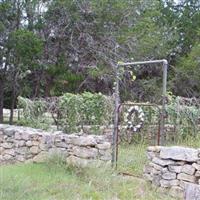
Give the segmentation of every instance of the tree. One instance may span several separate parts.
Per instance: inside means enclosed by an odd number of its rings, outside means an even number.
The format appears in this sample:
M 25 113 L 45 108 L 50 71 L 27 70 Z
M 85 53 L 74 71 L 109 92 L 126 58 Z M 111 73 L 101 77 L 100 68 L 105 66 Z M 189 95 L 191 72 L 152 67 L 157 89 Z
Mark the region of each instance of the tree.
M 37 60 L 40 56 L 42 52 L 43 47 L 43 43 L 41 39 L 31 31 L 20 29 L 10 33 L 7 44 L 7 48 L 10 49 L 9 62 L 10 69 L 9 69 L 11 76 L 11 88 L 12 94 L 11 105 L 11 109 L 10 122 L 12 125 L 13 119 L 13 111 L 18 93 L 20 89 L 20 86 L 18 82 L 21 79 L 29 72 L 35 68 L 37 68 L 38 63 Z

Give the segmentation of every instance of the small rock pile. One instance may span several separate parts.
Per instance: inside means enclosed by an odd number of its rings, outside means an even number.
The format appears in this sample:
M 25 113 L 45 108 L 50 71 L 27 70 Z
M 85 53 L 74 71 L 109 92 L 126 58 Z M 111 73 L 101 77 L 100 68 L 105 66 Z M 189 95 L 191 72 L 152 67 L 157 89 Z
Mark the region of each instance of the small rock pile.
M 104 136 L 91 135 L 73 134 L 69 135 L 62 132 L 58 131 L 52 133 L 43 131 L 42 130 L 24 127 L 17 126 L 13 126 L 0 124 L 0 164 L 8 163 L 23 162 L 42 162 L 50 156 L 54 154 L 61 156 L 69 163 L 80 166 L 85 166 L 89 165 L 93 163 L 101 163 L 110 162 L 111 158 L 111 144 L 106 140 Z
M 188 191 L 192 191 L 192 187 L 194 192 L 198 192 L 198 199 L 200 199 L 200 149 L 187 148 L 175 146 L 171 147 L 153 146 L 152 147 L 148 147 L 147 152 L 148 159 L 150 162 L 145 166 L 144 171 L 144 177 L 148 180 L 152 182 L 152 184 L 165 189 L 169 189 L 169 193 L 173 196 L 178 197 L 178 196 L 183 198 L 184 194 L 189 194 L 190 193 L 190 197 L 186 198 L 189 200 L 192 192 L 185 192 Z M 196 195 L 194 193 L 192 195 Z

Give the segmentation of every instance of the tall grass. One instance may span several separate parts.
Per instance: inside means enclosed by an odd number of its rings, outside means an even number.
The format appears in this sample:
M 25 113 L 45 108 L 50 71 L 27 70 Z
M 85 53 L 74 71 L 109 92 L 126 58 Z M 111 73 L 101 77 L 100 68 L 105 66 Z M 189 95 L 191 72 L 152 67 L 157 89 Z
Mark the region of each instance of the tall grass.
M 136 200 L 172 200 L 172 198 L 159 192 L 154 188 L 143 180 L 142 179 L 129 176 L 125 176 L 119 175 L 118 171 L 130 171 L 135 174 L 141 175 L 144 162 L 145 162 L 145 146 L 121 146 L 120 151 L 119 169 L 115 171 L 108 166 L 104 166 L 97 168 L 75 168 L 66 164 L 61 158 L 57 157 L 50 158 L 45 164 L 27 164 L 3 166 L 0 167 L 0 199 L 4 200 L 70 200 L 127 200 L 131 199 Z

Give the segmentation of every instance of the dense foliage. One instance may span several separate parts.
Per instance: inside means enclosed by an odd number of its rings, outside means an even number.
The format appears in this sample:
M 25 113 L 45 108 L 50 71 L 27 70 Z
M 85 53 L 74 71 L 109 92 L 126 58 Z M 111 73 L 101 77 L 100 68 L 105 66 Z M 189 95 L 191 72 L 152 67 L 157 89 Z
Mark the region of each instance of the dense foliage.
M 21 119 L 19 123 L 21 124 L 44 129 L 51 128 L 52 124 L 57 125 L 58 130 L 64 130 L 67 132 L 80 131 L 83 125 L 96 125 L 97 127 L 101 125 L 110 125 L 112 122 L 113 106 L 113 102 L 112 98 L 106 96 L 99 93 L 93 94 L 89 92 L 85 92 L 81 94 L 77 94 L 67 93 L 55 100 L 54 98 L 51 102 L 45 99 L 39 99 L 31 100 L 26 98 L 20 97 L 18 99 L 18 107 L 23 110 L 21 114 Z
M 200 33 L 200 0 L 184 0 L 180 1 L 170 0 L 142 0 L 138 1 L 120 0 L 86 0 L 82 1 L 60 0 L 45 1 L 39 0 L 0 0 L 0 123 L 3 119 L 2 107 L 11 108 L 10 124 L 13 120 L 13 110 L 16 106 L 17 96 L 23 96 L 29 98 L 59 96 L 66 92 L 77 93 L 88 91 L 111 95 L 113 91 L 114 74 L 113 69 L 118 61 L 161 59 L 166 58 L 170 61 L 168 89 L 176 95 L 190 97 L 194 96 L 199 97 L 200 93 L 199 71 L 200 67 L 199 57 L 200 53 L 199 43 Z M 124 70 L 120 80 L 121 96 L 122 100 L 133 100 L 159 102 L 161 90 L 162 75 L 160 66 L 149 65 L 134 68 L 133 72 Z M 131 78 L 134 73 L 135 81 Z

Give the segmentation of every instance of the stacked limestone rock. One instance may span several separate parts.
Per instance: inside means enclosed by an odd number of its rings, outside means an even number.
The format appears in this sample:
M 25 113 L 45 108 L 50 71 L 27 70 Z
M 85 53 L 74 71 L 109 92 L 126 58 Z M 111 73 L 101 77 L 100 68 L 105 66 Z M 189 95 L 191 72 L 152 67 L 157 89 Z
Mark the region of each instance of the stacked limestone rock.
M 200 150 L 198 149 L 179 147 L 176 146 L 172 147 L 168 147 L 154 146 L 152 147 L 148 147 L 147 151 L 147 155 L 150 162 L 145 166 L 144 173 L 144 177 L 155 185 L 164 188 L 169 189 L 170 194 L 173 196 L 178 196 L 182 197 L 185 192 L 186 188 L 192 185 L 196 187 L 197 185 L 197 190 L 199 190 L 200 178 Z M 199 198 L 200 200 L 200 195 Z
M 60 155 L 69 162 L 76 165 L 86 166 L 87 165 L 96 162 L 109 162 L 111 159 L 111 144 L 105 140 L 104 136 L 72 134 L 70 135 L 58 131 L 53 133 L 47 132 L 37 129 L 14 126 L 4 125 L 0 124 L 0 163 L 27 162 L 40 162 L 45 161 L 46 158 L 54 154 Z

